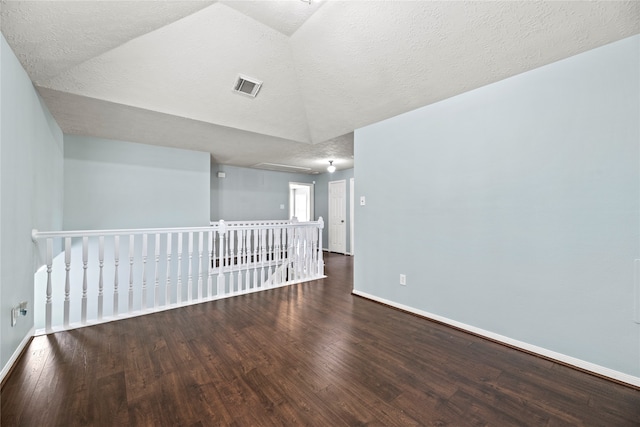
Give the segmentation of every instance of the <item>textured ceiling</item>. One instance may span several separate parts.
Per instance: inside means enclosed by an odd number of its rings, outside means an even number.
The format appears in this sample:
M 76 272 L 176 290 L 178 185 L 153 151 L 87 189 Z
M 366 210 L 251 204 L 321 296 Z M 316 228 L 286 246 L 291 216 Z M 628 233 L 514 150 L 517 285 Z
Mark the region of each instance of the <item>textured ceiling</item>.
M 339 169 L 353 166 L 353 130 L 358 128 L 567 57 L 640 32 L 640 3 L 636 1 L 452 2 L 418 1 L 267 1 L 1 1 L 1 30 L 64 132 L 208 151 L 217 162 L 248 167 L 261 163 L 285 164 L 322 172 L 331 158 Z M 232 87 L 239 73 L 265 81 L 256 99 L 232 93 Z

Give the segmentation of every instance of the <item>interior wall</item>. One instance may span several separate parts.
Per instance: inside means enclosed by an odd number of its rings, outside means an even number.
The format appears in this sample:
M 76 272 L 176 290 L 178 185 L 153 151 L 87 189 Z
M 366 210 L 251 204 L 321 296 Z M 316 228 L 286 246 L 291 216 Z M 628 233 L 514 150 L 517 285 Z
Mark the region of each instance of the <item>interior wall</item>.
M 355 154 L 357 161 L 356 195 L 367 197 L 367 206 L 356 205 L 356 233 L 355 287 L 358 291 L 634 376 L 640 376 L 640 326 L 634 319 L 634 259 L 640 258 L 640 147 L 640 36 L 635 36 L 546 66 L 355 131 Z M 407 286 L 399 286 L 399 274 L 406 274 Z M 388 173 L 380 173 L 379 165 L 384 163 Z
M 209 198 L 210 154 L 202 152 L 81 136 L 65 135 L 64 172 L 64 228 L 68 230 L 81 229 L 146 228 L 204 226 L 209 225 Z
M 230 221 L 245 220 L 283 220 L 289 218 L 289 182 L 313 183 L 317 176 L 308 174 L 271 171 L 217 164 L 212 164 L 211 169 L 211 204 L 210 209 L 212 222 L 222 219 Z M 225 178 L 218 178 L 218 172 L 225 173 Z
M 4 38 L 0 36 L 0 101 L 2 108 L 0 115 L 0 340 L 0 365 L 4 368 L 27 337 L 33 325 L 33 279 L 35 270 L 43 261 L 31 239 L 32 228 L 43 230 L 60 230 L 62 225 L 63 201 L 63 134 L 34 88 L 29 78 Z M 28 301 L 28 316 L 19 318 L 15 328 L 10 325 L 10 309 L 22 301 Z
M 346 232 L 346 249 L 348 253 L 351 253 L 350 231 L 352 226 L 349 213 L 350 187 L 350 179 L 354 177 L 354 168 L 343 170 L 338 170 L 333 173 L 326 173 L 316 176 L 317 183 L 315 191 L 316 211 L 316 218 L 322 216 L 325 224 L 323 231 L 323 243 L 324 249 L 328 249 L 328 188 L 329 182 L 334 181 L 345 180 L 346 186 L 346 221 L 347 225 Z

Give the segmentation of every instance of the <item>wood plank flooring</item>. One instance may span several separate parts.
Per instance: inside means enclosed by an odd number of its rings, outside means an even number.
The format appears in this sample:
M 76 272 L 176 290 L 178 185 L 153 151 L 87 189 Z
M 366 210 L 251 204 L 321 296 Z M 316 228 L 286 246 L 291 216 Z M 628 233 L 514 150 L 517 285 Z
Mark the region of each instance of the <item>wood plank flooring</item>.
M 640 426 L 640 391 L 601 379 L 352 295 L 352 258 L 330 253 L 326 257 L 327 279 L 183 308 L 34 339 L 1 390 L 1 426 L 269 426 L 273 425 L 342 426 L 429 426 L 558 426 L 563 425 Z

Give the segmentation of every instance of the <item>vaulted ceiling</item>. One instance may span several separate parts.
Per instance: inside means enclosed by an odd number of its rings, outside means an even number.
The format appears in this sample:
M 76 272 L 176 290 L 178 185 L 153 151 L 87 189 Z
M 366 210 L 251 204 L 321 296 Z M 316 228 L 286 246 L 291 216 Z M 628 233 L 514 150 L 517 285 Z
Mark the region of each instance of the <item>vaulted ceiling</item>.
M 640 33 L 640 1 L 456 1 L 382 1 L 294 0 L 272 1 L 1 1 L 1 30 L 64 132 L 210 152 L 215 162 L 248 167 L 263 163 L 293 166 L 299 171 L 322 172 L 332 159 L 339 169 L 353 166 L 353 130 L 399 114 L 635 34 Z M 239 73 L 264 81 L 256 99 L 234 93 L 232 89 Z

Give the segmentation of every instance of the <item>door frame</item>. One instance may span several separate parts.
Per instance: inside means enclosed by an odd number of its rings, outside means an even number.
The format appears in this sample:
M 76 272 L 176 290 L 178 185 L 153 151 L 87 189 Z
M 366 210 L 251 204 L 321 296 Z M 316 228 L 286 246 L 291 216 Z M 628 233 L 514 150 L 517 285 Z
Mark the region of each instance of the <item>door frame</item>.
M 289 184 L 289 219 L 291 219 L 293 207 L 292 203 L 292 190 L 297 186 L 309 187 L 310 198 L 309 202 L 310 212 L 309 216 L 311 222 L 315 220 L 315 213 L 314 198 L 315 200 L 314 190 L 315 184 L 311 183 L 295 182 L 291 181 Z
M 329 216 L 327 220 L 328 226 L 328 250 L 331 252 L 347 254 L 347 190 L 346 179 L 330 181 L 328 183 L 328 212 Z M 343 202 L 344 210 L 341 215 L 344 223 L 344 231 L 343 236 L 344 240 L 343 251 L 338 251 L 332 250 L 331 241 L 331 230 L 332 226 L 331 215 L 331 184 L 335 184 L 338 183 L 342 183 L 344 190 L 344 204 Z
M 355 206 L 355 201 L 354 197 L 355 192 L 354 189 L 355 185 L 354 181 L 354 177 L 350 177 L 350 183 L 349 187 L 350 193 L 349 198 L 350 208 L 349 223 L 348 223 L 350 230 L 350 245 L 349 249 L 350 249 L 349 253 L 353 256 L 355 254 L 354 249 L 355 246 L 354 239 L 355 241 L 354 234 Z

